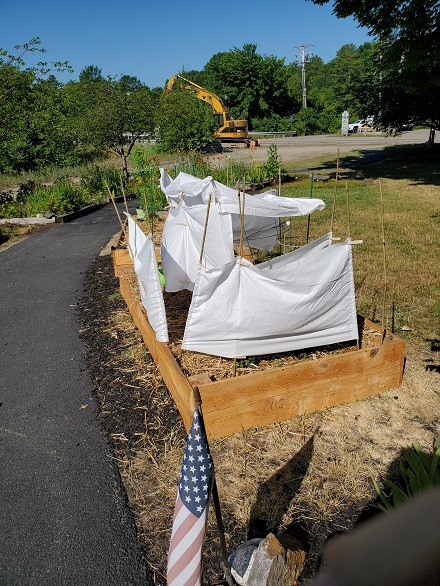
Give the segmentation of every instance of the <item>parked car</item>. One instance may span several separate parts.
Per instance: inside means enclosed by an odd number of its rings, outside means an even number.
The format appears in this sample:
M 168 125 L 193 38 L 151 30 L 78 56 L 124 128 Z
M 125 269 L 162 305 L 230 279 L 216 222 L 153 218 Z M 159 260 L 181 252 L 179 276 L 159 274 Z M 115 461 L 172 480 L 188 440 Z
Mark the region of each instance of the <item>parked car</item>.
M 370 126 L 366 120 L 362 119 L 360 119 L 348 125 L 348 132 L 351 133 L 357 133 L 359 130 L 361 128 Z

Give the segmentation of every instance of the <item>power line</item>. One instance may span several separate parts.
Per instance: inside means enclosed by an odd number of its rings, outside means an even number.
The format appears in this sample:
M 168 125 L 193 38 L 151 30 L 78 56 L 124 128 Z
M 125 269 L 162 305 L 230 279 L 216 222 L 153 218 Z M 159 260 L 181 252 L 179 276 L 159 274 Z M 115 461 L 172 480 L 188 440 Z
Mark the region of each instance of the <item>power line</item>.
M 306 47 L 311 47 L 314 45 L 308 44 L 304 44 L 299 46 L 294 47 L 301 50 L 301 55 L 297 54 L 296 57 L 301 56 L 302 80 L 302 94 L 303 108 L 307 108 L 306 89 L 306 85 L 305 66 L 308 61 L 307 57 L 314 54 L 311 52 L 306 52 Z

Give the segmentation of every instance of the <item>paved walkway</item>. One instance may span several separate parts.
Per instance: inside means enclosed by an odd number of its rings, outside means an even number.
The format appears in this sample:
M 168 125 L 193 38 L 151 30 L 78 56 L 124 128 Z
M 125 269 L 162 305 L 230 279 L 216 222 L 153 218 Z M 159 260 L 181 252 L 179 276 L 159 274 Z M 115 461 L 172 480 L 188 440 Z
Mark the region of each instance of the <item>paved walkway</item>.
M 0 358 L 0 585 L 11 586 L 134 586 L 151 584 L 136 536 L 135 529 L 111 450 L 96 418 L 97 406 L 92 396 L 92 385 L 86 369 L 83 344 L 80 339 L 76 308 L 82 293 L 85 272 L 92 261 L 118 229 L 118 219 L 110 206 L 67 224 L 58 224 L 0 253 L 0 277 L 1 293 L 0 316 L 1 347 Z

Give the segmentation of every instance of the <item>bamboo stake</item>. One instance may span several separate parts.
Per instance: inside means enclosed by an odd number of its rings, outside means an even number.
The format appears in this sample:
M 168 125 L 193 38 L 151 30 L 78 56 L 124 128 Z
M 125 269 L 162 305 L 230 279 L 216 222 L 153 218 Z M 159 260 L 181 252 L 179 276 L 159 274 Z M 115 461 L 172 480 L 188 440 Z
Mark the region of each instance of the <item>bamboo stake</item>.
M 330 227 L 330 232 L 333 232 L 334 219 L 335 215 L 336 205 L 336 199 L 337 189 L 339 174 L 339 165 L 340 153 L 340 149 L 338 146 L 337 157 L 337 162 L 336 173 L 334 190 L 333 201 L 331 220 Z
M 225 532 L 222 518 L 221 509 L 217 486 L 215 476 L 214 467 L 213 465 L 212 482 L 212 496 L 216 517 L 219 534 L 222 555 L 223 567 L 225 575 L 225 578 L 229 586 L 234 586 L 235 583 L 232 577 L 228 558 L 226 545 Z M 196 407 L 199 407 L 201 414 L 202 412 L 202 402 L 200 393 L 197 385 L 195 385 L 193 389 L 194 402 Z M 206 431 L 204 428 L 205 434 L 206 436 Z
M 281 167 L 280 165 L 278 170 L 279 180 L 279 188 L 278 192 L 279 191 L 278 195 L 281 196 Z
M 346 185 L 345 189 L 346 195 L 347 215 L 347 228 L 348 238 L 351 238 L 351 234 L 350 217 L 349 197 L 349 195 L 348 180 L 347 182 L 346 180 Z
M 127 214 L 129 214 L 128 206 L 125 192 L 123 184 L 123 181 L 122 174 L 120 175 L 121 193 L 122 191 L 125 207 Z
M 240 230 L 239 251 L 239 256 L 242 257 L 243 255 L 243 244 L 244 222 L 244 217 L 245 199 L 245 195 L 246 175 L 244 175 L 243 182 L 243 197 L 242 202 L 240 196 L 240 182 L 238 185 L 238 199 L 239 203 L 240 223 Z
M 117 208 L 115 200 L 113 195 L 106 180 L 104 180 L 105 185 L 107 189 L 111 200 L 115 210 L 121 226 L 121 229 L 123 233 L 127 243 L 128 248 L 130 251 L 131 256 L 134 258 L 134 256 L 130 245 L 128 236 L 126 232 L 124 223 L 122 221 L 121 217 Z
M 384 217 L 384 201 L 383 197 L 382 184 L 380 179 L 379 182 L 380 193 L 381 203 L 381 228 L 382 234 L 383 256 L 383 263 L 384 285 L 383 293 L 382 310 L 382 317 L 381 324 L 383 332 L 382 341 L 383 343 L 385 336 L 386 332 L 385 327 L 385 308 L 386 304 L 387 282 L 386 259 L 386 252 L 385 247 L 386 245 L 385 240 Z
M 210 193 L 208 201 L 206 214 L 205 221 L 204 231 L 202 241 L 201 249 L 200 253 L 199 264 L 202 264 L 202 261 L 205 244 L 206 237 L 208 224 L 210 210 L 211 204 L 212 193 Z
M 306 244 L 307 244 L 309 240 L 309 235 L 311 218 L 311 214 L 309 212 L 307 225 Z M 311 174 L 310 194 L 310 198 L 314 197 L 313 196 L 314 175 L 314 174 L 313 170 Z

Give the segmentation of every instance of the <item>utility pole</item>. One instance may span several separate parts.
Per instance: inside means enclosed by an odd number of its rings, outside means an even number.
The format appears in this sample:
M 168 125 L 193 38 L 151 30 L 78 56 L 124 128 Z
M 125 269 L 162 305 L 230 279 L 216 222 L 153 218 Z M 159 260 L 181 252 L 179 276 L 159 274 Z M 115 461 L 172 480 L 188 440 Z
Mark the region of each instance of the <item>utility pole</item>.
M 307 44 L 294 47 L 301 50 L 301 56 L 302 78 L 302 94 L 303 108 L 307 108 L 306 90 L 306 86 L 305 67 L 307 60 L 307 55 L 313 55 L 313 53 L 305 51 L 307 47 L 313 46 L 314 45 Z M 295 55 L 298 57 L 300 54 Z

